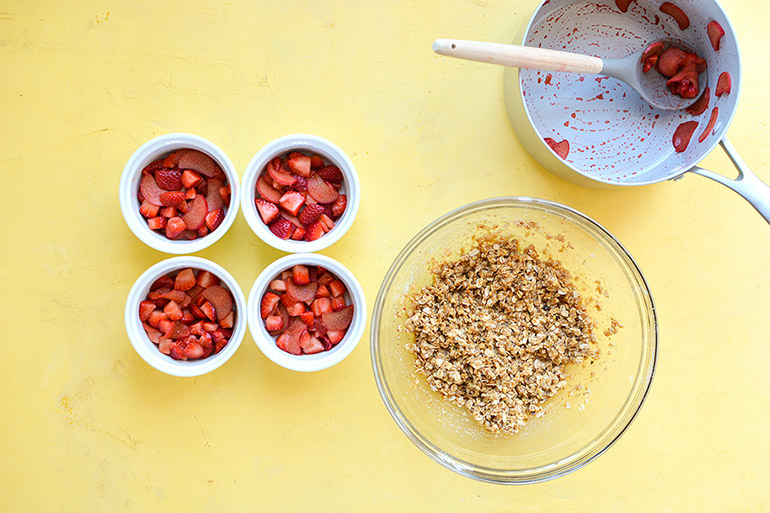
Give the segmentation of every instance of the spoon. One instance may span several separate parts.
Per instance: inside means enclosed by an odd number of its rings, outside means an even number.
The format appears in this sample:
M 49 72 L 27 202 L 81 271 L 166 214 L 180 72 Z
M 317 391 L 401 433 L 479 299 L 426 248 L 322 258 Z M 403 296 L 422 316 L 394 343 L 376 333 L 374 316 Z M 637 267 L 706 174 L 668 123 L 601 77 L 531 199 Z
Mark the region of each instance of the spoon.
M 699 93 L 693 98 L 683 98 L 670 92 L 665 85 L 667 79 L 656 72 L 643 73 L 641 60 L 644 49 L 623 58 L 602 58 L 562 51 L 523 46 L 460 40 L 438 39 L 433 44 L 433 51 L 438 54 L 467 60 L 522 68 L 561 72 L 601 74 L 623 81 L 637 91 L 644 100 L 654 107 L 664 110 L 679 110 L 690 106 L 698 99 L 705 88 L 708 74 L 702 73 L 699 78 Z M 666 47 L 673 43 L 687 50 L 681 43 L 668 40 L 660 40 Z

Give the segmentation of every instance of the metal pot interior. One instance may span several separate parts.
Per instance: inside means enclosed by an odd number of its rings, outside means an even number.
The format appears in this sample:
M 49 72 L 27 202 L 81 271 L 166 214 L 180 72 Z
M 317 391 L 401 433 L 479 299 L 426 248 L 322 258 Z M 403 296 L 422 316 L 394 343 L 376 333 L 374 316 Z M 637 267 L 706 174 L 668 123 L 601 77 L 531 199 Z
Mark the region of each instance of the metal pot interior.
M 730 24 L 720 6 L 713 0 L 677 0 L 676 4 L 689 16 L 690 26 L 682 31 L 672 17 L 660 11 L 661 1 L 634 0 L 626 13 L 621 12 L 613 0 L 603 1 L 546 0 L 535 12 L 524 35 L 523 45 L 584 53 L 601 57 L 622 57 L 638 51 L 657 39 L 672 38 L 683 42 L 708 61 L 709 106 L 703 114 L 694 116 L 684 111 L 665 111 L 652 108 L 629 86 L 613 78 L 591 75 L 550 72 L 523 69 L 519 71 L 520 92 L 529 121 L 540 137 L 569 142 L 569 153 L 564 161 L 569 167 L 589 178 L 611 184 L 636 185 L 656 182 L 676 177 L 687 171 L 713 149 L 732 120 L 740 88 L 740 61 L 736 38 Z M 699 123 L 686 150 L 677 154 L 672 141 L 674 132 L 681 123 L 693 120 Z M 705 27 L 714 19 L 726 30 L 718 51 L 713 50 Z M 728 71 L 732 79 L 732 93 L 717 98 L 714 94 L 719 74 Z M 720 108 L 717 121 L 711 134 L 699 143 L 698 138 L 704 132 L 714 106 Z M 666 78 L 659 74 L 662 85 Z

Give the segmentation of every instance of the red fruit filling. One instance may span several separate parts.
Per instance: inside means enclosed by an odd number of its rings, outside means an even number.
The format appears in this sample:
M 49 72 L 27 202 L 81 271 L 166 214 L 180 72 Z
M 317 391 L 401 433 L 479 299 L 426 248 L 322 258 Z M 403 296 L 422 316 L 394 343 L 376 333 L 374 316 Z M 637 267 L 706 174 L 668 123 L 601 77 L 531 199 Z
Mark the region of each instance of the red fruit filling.
M 703 93 L 699 99 L 693 104 L 685 109 L 688 113 L 692 115 L 697 116 L 703 113 L 708 107 L 710 99 L 710 88 L 706 87 Z
M 313 354 L 329 350 L 343 339 L 353 319 L 354 306 L 348 304 L 346 296 L 347 290 L 343 282 L 330 272 L 320 267 L 308 265 L 296 265 L 292 269 L 285 271 L 270 283 L 261 301 L 260 312 L 267 331 L 276 338 L 276 345 L 282 350 L 294 355 Z
M 713 107 L 709 120 L 706 127 L 698 139 L 698 143 L 702 142 L 711 134 L 718 117 L 719 111 L 718 107 Z
M 647 47 L 643 53 L 641 60 L 643 67 L 643 72 L 646 73 L 655 66 L 661 53 L 665 50 L 664 46 L 662 42 L 654 42 Z
M 674 4 L 670 2 L 665 2 L 659 7 L 660 11 L 671 16 L 677 23 L 681 31 L 689 27 L 690 21 L 688 17 L 679 7 Z
M 192 240 L 206 235 L 217 228 L 223 222 L 230 199 L 230 188 L 225 174 L 216 162 L 209 156 L 197 150 L 189 149 L 180 149 L 152 162 L 143 169 L 139 188 L 140 212 L 147 220 L 149 228 L 160 233 L 173 240 L 181 239 Z
M 698 125 L 698 121 L 688 121 L 680 124 L 677 128 L 673 136 L 673 144 L 676 152 L 683 152 L 685 151 L 694 132 Z
M 710 21 L 707 26 L 707 33 L 710 41 L 715 51 L 718 51 L 720 46 L 720 39 L 724 36 L 725 32 L 721 25 L 715 21 Z
M 220 284 L 220 280 L 210 272 L 188 268 L 159 278 L 151 287 L 146 299 L 139 304 L 139 317 L 150 340 L 158 346 L 159 351 L 177 360 L 194 360 L 206 358 L 221 351 L 227 344 L 231 336 L 236 314 L 231 293 Z
M 569 142 L 565 140 L 558 142 L 551 138 L 544 138 L 544 140 L 553 151 L 563 160 L 567 158 L 570 149 Z
M 260 217 L 274 235 L 282 239 L 313 241 L 318 239 L 330 231 L 346 210 L 347 202 L 347 195 L 339 193 L 345 178 L 337 166 L 328 164 L 320 155 L 309 155 L 294 151 L 282 157 L 275 157 L 268 163 L 257 181 L 255 204 Z
M 699 75 L 706 70 L 707 62 L 694 53 L 688 52 L 676 46 L 670 46 L 658 54 L 655 64 L 656 69 L 663 75 L 670 78 L 666 83 L 671 93 L 686 98 L 695 98 L 699 91 Z M 648 71 L 651 67 L 653 56 L 651 55 L 647 60 L 643 60 L 643 72 Z M 647 49 L 657 51 L 663 46 L 658 47 L 654 44 Z
M 731 75 L 727 72 L 722 72 L 719 77 L 715 91 L 715 96 L 720 97 L 724 94 L 729 94 L 731 91 Z
M 625 13 L 629 10 L 629 5 L 635 0 L 615 0 L 616 5 L 621 11 L 621 12 Z

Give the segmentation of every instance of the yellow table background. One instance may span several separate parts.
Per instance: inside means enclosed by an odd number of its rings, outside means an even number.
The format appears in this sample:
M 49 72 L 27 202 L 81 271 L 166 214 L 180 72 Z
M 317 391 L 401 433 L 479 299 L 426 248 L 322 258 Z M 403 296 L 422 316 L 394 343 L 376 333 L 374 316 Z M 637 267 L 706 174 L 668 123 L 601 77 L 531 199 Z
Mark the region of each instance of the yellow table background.
M 770 509 L 770 379 L 769 375 L 770 229 L 748 204 L 720 185 L 696 176 L 648 187 L 603 191 L 577 187 L 551 176 L 526 154 L 508 124 L 502 97 L 502 68 L 435 57 L 430 44 L 437 36 L 508 42 L 535 7 L 535 0 L 260 2 L 54 2 L 7 0 L 0 7 L 0 139 L 3 144 L 0 243 L 4 361 L 0 382 L 0 511 L 274 511 L 765 511 Z M 117 192 L 120 173 L 131 153 L 149 138 L 176 130 L 198 134 L 223 147 L 241 174 L 252 155 L 273 138 L 293 132 L 315 133 L 333 140 L 351 156 L 361 176 L 363 198 L 356 224 L 342 240 L 324 252 L 348 265 L 360 279 L 371 306 L 389 264 L 406 242 L 428 222 L 463 203 L 503 195 L 532 195 L 565 203 L 600 221 L 625 244 L 645 272 L 658 307 L 660 340 L 658 371 L 643 411 L 614 448 L 580 471 L 544 484 L 516 488 L 482 484 L 456 475 L 425 457 L 398 429 L 379 399 L 370 366 L 368 332 L 350 357 L 330 370 L 308 375 L 283 370 L 263 357 L 248 334 L 234 357 L 218 371 L 195 379 L 172 378 L 152 369 L 136 355 L 125 334 L 122 314 L 129 287 L 147 267 L 169 256 L 150 249 L 133 236 L 120 215 Z M 728 0 L 722 2 L 738 32 L 744 67 L 742 98 L 729 135 L 746 162 L 770 182 L 767 2 Z M 258 240 L 240 215 L 225 238 L 200 254 L 225 266 L 247 292 L 261 269 L 282 255 Z M 704 167 L 735 175 L 719 150 L 704 161 Z

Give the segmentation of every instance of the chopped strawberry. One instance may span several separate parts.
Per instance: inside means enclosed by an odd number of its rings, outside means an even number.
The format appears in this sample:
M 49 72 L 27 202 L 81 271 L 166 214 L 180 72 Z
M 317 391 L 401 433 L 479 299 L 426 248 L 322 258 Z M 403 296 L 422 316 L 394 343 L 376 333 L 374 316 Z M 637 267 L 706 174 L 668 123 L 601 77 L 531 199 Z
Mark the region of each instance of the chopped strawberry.
M 292 306 L 298 302 L 299 300 L 293 298 L 290 294 L 286 293 L 280 296 L 280 302 L 287 308 Z M 286 282 L 289 283 L 290 279 Z M 288 290 L 288 285 L 287 285 L 287 292 Z
M 294 173 L 306 177 L 310 176 L 311 170 L 311 158 L 303 154 L 300 153 L 296 153 L 287 160 L 287 167 Z
M 185 222 L 179 217 L 173 217 L 168 220 L 165 229 L 166 237 L 173 240 L 178 238 L 186 229 Z
M 155 171 L 163 168 L 163 159 L 159 159 L 152 162 L 143 168 L 142 174 L 147 175 L 153 175 Z
M 140 301 L 139 310 L 139 317 L 142 322 L 147 321 L 152 313 L 155 309 L 155 305 L 152 301 Z
M 193 188 L 189 188 L 185 193 L 185 198 L 186 200 L 190 200 L 194 199 L 197 195 L 197 191 Z
M 310 205 L 306 205 L 304 209 L 299 214 L 297 218 L 302 225 L 307 227 L 316 221 L 325 211 L 324 207 L 318 204 L 312 204 Z
M 176 207 L 168 206 L 167 207 L 163 207 L 159 209 L 159 215 L 168 219 L 168 218 L 177 217 L 178 212 Z
M 256 206 L 260 215 L 262 219 L 265 224 L 269 224 L 275 220 L 279 215 L 279 210 L 277 206 L 273 203 L 261 198 L 256 200 Z
M 174 284 L 174 289 L 181 291 L 187 291 L 193 288 L 196 284 L 196 279 L 192 269 L 186 268 L 178 273 L 175 279 Z
M 180 171 L 173 169 L 160 169 L 155 174 L 155 180 L 159 188 L 168 191 L 177 191 L 181 189 L 183 184 L 181 180 L 182 174 Z
M 305 230 L 306 229 L 299 227 L 301 228 L 296 228 L 293 234 L 292 235 L 292 240 L 304 240 Z
M 325 335 L 332 344 L 335 345 L 341 341 L 345 337 L 346 330 L 328 330 Z
M 283 321 L 280 315 L 269 315 L 265 320 L 265 327 L 267 331 L 272 332 L 276 332 L 282 330 L 283 326 Z
M 179 158 L 183 150 L 179 150 L 171 153 L 162 161 L 163 167 L 172 168 L 176 167 L 179 161 Z
M 315 321 L 315 317 L 314 314 L 310 311 L 305 311 L 299 314 L 299 315 L 302 320 L 307 326 L 311 327 L 313 326 Z
M 206 236 L 209 232 L 209 229 L 205 224 L 198 228 L 196 232 L 198 236 L 198 237 L 202 237 Z
M 148 227 L 152 230 L 157 230 L 165 228 L 168 220 L 166 217 L 155 217 L 148 220 Z
M 292 185 L 292 189 L 299 192 L 303 192 L 307 191 L 307 180 L 304 176 L 295 175 L 295 183 Z
M 323 179 L 328 182 L 333 183 L 341 183 L 343 180 L 343 175 L 340 169 L 337 166 L 329 165 L 322 168 L 318 171 L 318 175 Z
M 169 339 L 162 338 L 158 341 L 159 347 L 158 348 L 161 353 L 168 355 L 170 355 L 171 349 L 171 345 L 173 342 Z
M 291 306 L 287 308 L 287 313 L 292 317 L 296 317 L 305 312 L 306 310 L 305 304 L 301 302 L 298 302 Z
M 280 302 L 280 297 L 276 294 L 272 292 L 266 292 L 261 301 L 261 316 L 264 320 L 271 314 L 276 306 Z
M 173 328 L 174 322 L 166 318 L 163 319 L 158 322 L 158 329 L 163 333 L 167 333 Z
M 331 303 L 332 311 L 336 312 L 343 309 L 347 306 L 345 299 L 341 296 L 339 296 L 331 298 Z
M 317 280 L 320 285 L 324 285 L 328 286 L 328 285 L 337 278 L 329 272 L 324 270 L 322 271 L 319 266 L 318 270 L 319 276 Z
M 285 292 L 286 290 L 286 282 L 282 280 L 278 279 L 271 281 L 269 285 L 269 289 L 276 292 Z
M 143 326 L 148 337 L 153 343 L 158 344 L 161 337 L 161 332 L 146 323 L 143 323 Z
M 214 321 L 217 319 L 215 307 L 208 301 L 206 301 L 201 305 L 199 307 L 200 309 L 209 320 Z
M 225 185 L 220 187 L 219 186 L 218 190 L 220 197 L 224 203 L 225 204 L 230 204 L 231 190 L 229 185 Z
M 301 208 L 304 203 L 304 197 L 301 193 L 292 190 L 287 192 L 280 198 L 279 203 L 285 210 L 295 216 L 298 214 Z
M 174 280 L 168 276 L 164 275 L 159 278 L 151 285 L 150 290 L 153 291 L 163 288 L 170 289 L 174 287 Z
M 235 317 L 235 313 L 236 312 L 232 311 L 223 318 L 219 320 L 219 323 L 222 328 L 233 328 L 234 324 Z
M 214 231 L 223 221 L 225 217 L 225 212 L 223 208 L 221 208 L 214 211 L 208 213 L 205 218 L 205 224 L 210 231 Z
M 184 203 L 185 201 L 184 193 L 177 191 L 171 192 L 165 192 L 160 194 L 160 199 L 161 205 L 165 206 L 174 207 L 178 206 L 180 203 Z
M 294 284 L 299 285 L 305 285 L 310 283 L 309 272 L 308 268 L 303 265 L 295 265 L 292 269 L 292 276 Z
M 347 202 L 347 198 L 345 194 L 340 194 L 339 196 L 332 205 L 332 212 L 336 219 L 343 214 L 346 208 Z
M 195 317 L 191 312 L 189 309 L 183 309 L 182 312 L 182 318 L 179 320 L 182 322 L 189 325 L 191 323 L 195 321 Z
M 178 321 L 172 323 L 172 327 L 164 334 L 164 338 L 177 339 L 186 337 L 190 335 L 190 328 L 186 325 Z
M 328 298 L 318 298 L 313 300 L 311 304 L 311 310 L 316 317 L 321 317 L 324 313 L 332 312 L 331 304 L 331 300 Z
M 343 282 L 339 279 L 335 279 L 329 283 L 329 288 L 331 295 L 336 297 L 338 296 L 342 296 L 347 290 Z
M 178 205 L 177 206 L 177 211 L 181 214 L 185 214 L 189 211 L 191 202 L 193 201 L 183 201 Z
M 174 301 L 170 301 L 164 308 L 164 312 L 169 320 L 176 321 L 180 320 L 183 316 L 182 311 L 178 304 Z
M 325 213 L 318 218 L 318 222 L 322 223 L 326 232 L 330 231 L 335 225 L 334 221 Z
M 317 221 L 307 227 L 305 235 L 305 241 L 313 241 L 318 239 L 325 234 L 324 227 L 322 223 Z
M 326 285 L 320 285 L 317 290 L 315 296 L 316 298 L 321 297 L 330 297 L 331 293 L 329 289 Z
M 142 215 L 146 218 L 152 218 L 157 216 L 160 208 L 158 205 L 154 205 L 146 200 L 142 202 L 139 210 Z
M 201 181 L 201 176 L 197 173 L 193 171 L 189 170 L 185 170 L 181 175 L 180 180 L 183 186 L 189 189 L 192 188 Z
M 222 319 L 228 315 L 232 310 L 233 306 L 232 297 L 229 291 L 220 285 L 212 285 L 204 290 L 201 294 L 201 296 L 211 303 L 215 310 L 217 320 Z M 202 307 L 201 309 L 205 314 L 206 312 Z
M 270 231 L 277 237 L 281 239 L 287 239 L 291 236 L 294 231 L 294 227 L 288 220 L 282 217 L 276 221 L 269 226 Z

